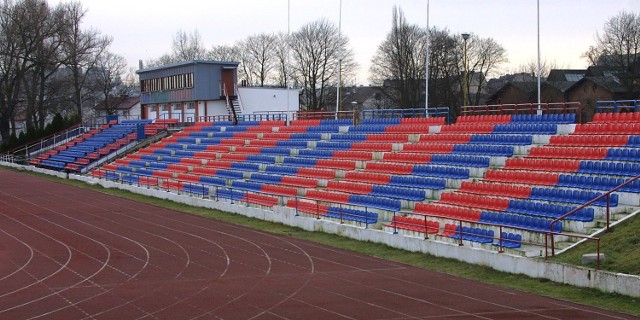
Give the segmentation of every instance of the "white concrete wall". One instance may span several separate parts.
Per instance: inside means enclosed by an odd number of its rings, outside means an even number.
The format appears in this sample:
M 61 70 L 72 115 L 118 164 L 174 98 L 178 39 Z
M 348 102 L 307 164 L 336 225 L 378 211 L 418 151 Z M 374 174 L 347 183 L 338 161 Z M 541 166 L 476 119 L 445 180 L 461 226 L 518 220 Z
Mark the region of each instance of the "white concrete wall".
M 299 110 L 299 89 L 273 88 L 249 87 L 238 87 L 238 93 L 240 102 L 244 114 L 252 114 L 258 112 L 272 111 L 287 112 L 295 112 Z
M 226 102 L 225 100 L 217 100 L 213 101 L 207 101 L 206 106 L 207 112 L 206 110 L 206 115 L 209 116 L 228 116 L 229 114 L 227 109 Z M 205 113 L 200 113 L 201 116 L 205 115 Z
M 272 211 L 254 207 L 249 207 L 242 203 L 233 204 L 224 200 L 218 201 L 193 197 L 152 189 L 123 184 L 81 175 L 69 174 L 68 178 L 102 186 L 106 188 L 117 188 L 141 194 L 195 206 L 214 209 L 301 228 L 310 231 L 331 233 L 359 240 L 385 244 L 395 248 L 424 253 L 490 267 L 503 272 L 526 275 L 531 277 L 547 279 L 556 282 L 581 287 L 595 288 L 605 292 L 616 293 L 640 298 L 640 276 L 615 273 L 576 266 L 546 261 L 539 258 L 529 258 L 448 243 L 442 242 L 432 239 L 426 240 L 422 238 L 412 237 L 386 232 L 381 230 L 367 229 L 346 224 L 340 224 L 333 221 L 295 215 L 294 209 L 279 206 Z M 64 178 L 68 175 L 31 166 L 21 166 L 0 161 L 1 165 L 27 170 L 51 174 Z

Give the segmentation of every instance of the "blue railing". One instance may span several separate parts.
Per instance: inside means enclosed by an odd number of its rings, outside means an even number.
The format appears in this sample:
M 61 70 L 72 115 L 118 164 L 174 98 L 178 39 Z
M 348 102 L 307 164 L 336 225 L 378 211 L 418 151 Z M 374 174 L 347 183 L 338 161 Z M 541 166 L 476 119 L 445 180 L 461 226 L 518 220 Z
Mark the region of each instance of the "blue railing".
M 596 113 L 609 111 L 616 112 L 624 110 L 625 111 L 631 111 L 635 112 L 639 111 L 640 104 L 640 100 L 615 100 L 613 101 L 597 101 L 595 111 Z

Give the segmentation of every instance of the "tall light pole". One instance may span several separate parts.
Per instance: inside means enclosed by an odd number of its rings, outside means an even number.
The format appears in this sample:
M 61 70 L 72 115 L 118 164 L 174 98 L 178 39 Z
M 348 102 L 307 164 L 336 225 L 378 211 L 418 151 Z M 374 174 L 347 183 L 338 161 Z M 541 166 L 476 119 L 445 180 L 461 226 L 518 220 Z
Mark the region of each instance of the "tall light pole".
M 470 35 L 471 34 L 465 33 L 461 34 L 461 35 L 464 41 L 464 48 L 463 61 L 464 65 L 463 86 L 463 106 L 467 106 L 468 104 L 468 82 L 467 49 L 467 40 L 469 39 Z
M 285 75 L 285 84 L 287 88 L 287 93 L 286 116 L 286 122 L 288 125 L 290 116 L 293 118 L 290 112 L 290 94 L 289 75 L 290 53 L 290 37 L 291 39 L 290 32 L 290 0 L 287 0 L 287 26 L 286 45 L 287 47 L 286 52 L 285 71 L 284 69 Z
M 540 56 L 541 52 L 540 47 L 540 11 L 539 0 L 537 0 L 537 114 L 540 115 L 542 114 L 541 105 L 541 67 Z
M 429 15 L 429 0 L 427 0 L 427 12 L 426 10 L 427 17 L 426 21 L 427 25 L 426 32 L 426 51 L 425 56 L 426 54 L 425 61 L 425 117 L 429 117 L 428 103 L 429 91 L 429 56 L 430 54 L 429 50 L 430 45 Z
M 337 75 L 336 96 L 336 106 L 335 119 L 338 119 L 338 115 L 340 110 L 340 104 L 341 82 L 341 71 L 342 55 L 341 44 L 342 38 L 341 31 L 342 9 L 342 0 L 339 0 L 339 10 L 338 33 L 338 47 L 337 51 L 338 59 L 338 67 L 337 65 L 338 71 Z

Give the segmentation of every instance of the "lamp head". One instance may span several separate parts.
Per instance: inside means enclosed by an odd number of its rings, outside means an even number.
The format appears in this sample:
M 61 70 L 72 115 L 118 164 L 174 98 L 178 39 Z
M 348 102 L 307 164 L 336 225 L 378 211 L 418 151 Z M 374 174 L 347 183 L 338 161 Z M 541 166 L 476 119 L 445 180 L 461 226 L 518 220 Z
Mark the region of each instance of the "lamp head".
M 470 35 L 469 33 L 462 33 L 461 35 L 465 41 L 469 39 Z

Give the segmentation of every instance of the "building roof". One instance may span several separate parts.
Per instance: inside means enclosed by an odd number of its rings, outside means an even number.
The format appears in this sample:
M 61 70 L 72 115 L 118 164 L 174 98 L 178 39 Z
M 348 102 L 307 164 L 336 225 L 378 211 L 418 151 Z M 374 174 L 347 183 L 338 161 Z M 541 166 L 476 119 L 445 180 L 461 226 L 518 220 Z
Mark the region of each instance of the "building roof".
M 626 93 L 627 89 L 622 85 L 619 82 L 617 77 L 609 75 L 610 76 L 589 76 L 585 77 L 581 80 L 575 83 L 569 88 L 566 90 L 570 90 L 577 86 L 582 84 L 583 82 L 590 81 L 600 86 L 610 92 L 615 93 Z
M 553 82 L 576 82 L 583 78 L 588 70 L 578 69 L 551 69 L 546 80 Z
M 203 60 L 193 60 L 191 61 L 187 61 L 181 62 L 165 65 L 138 70 L 135 72 L 139 74 L 142 73 L 149 72 L 159 70 L 190 65 L 203 64 L 218 65 L 232 67 L 236 67 L 241 63 L 237 62 L 225 61 Z

